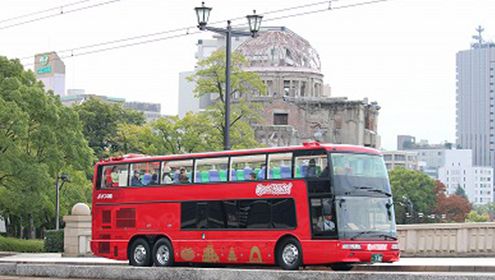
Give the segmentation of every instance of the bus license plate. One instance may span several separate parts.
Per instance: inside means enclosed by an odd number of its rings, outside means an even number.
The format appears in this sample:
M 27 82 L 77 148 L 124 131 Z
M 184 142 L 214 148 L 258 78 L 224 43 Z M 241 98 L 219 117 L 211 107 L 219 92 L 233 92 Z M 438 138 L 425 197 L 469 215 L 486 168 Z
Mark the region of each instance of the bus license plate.
M 369 262 L 373 263 L 377 263 L 382 262 L 382 260 L 383 256 L 380 254 L 372 254 L 371 257 L 371 261 Z

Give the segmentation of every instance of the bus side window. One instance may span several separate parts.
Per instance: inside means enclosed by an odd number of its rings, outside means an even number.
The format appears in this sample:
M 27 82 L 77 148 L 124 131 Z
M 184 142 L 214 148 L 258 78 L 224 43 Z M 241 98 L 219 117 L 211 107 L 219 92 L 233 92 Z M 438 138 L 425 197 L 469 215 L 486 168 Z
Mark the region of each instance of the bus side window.
M 326 154 L 319 154 L 313 155 L 309 154 L 307 155 L 303 155 L 295 157 L 295 163 L 294 161 L 295 169 L 294 178 L 306 178 L 310 177 L 319 178 L 328 178 L 330 174 L 328 167 L 328 158 Z
M 228 161 L 228 157 L 221 157 L 219 158 L 211 158 L 197 159 L 196 164 L 194 180 L 195 183 L 220 182 L 226 182 L 227 180 Z
M 292 153 L 282 153 L 278 154 L 268 154 L 268 179 L 286 179 L 292 177 Z
M 131 164 L 130 168 L 131 172 L 130 186 L 140 186 L 157 185 L 159 182 L 159 178 L 158 174 L 160 169 L 159 162 L 144 162 L 142 163 L 137 163 Z
M 264 180 L 266 177 L 266 154 L 259 154 L 257 155 L 239 156 L 235 156 L 231 157 L 230 181 L 251 181 Z
M 100 189 L 110 189 L 119 187 L 123 187 L 127 186 L 128 176 L 128 164 L 120 164 L 118 165 L 108 165 L 103 167 L 102 177 L 100 181 Z
M 162 162 L 162 172 L 161 176 L 162 184 L 187 184 L 192 183 L 193 160 L 172 160 L 174 161 Z

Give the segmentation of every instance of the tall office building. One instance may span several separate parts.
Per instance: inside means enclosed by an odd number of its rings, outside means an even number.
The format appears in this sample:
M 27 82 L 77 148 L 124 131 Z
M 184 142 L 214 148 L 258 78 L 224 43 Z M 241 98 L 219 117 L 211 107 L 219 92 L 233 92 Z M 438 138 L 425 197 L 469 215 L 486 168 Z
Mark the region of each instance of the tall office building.
M 65 64 L 57 54 L 56 52 L 49 52 L 35 55 L 34 71 L 37 78 L 39 80 L 44 84 L 46 90 L 51 90 L 57 95 L 61 96 L 65 96 Z
M 465 149 L 471 149 L 473 152 L 473 164 L 479 166 L 490 166 L 495 168 L 495 130 L 494 103 L 495 92 L 494 80 L 495 70 L 495 43 L 483 41 L 482 33 L 484 29 L 480 26 L 475 30 L 479 33 L 473 37 L 476 41 L 471 45 L 471 49 L 458 52 L 456 58 L 457 71 L 456 118 L 456 137 L 457 145 Z

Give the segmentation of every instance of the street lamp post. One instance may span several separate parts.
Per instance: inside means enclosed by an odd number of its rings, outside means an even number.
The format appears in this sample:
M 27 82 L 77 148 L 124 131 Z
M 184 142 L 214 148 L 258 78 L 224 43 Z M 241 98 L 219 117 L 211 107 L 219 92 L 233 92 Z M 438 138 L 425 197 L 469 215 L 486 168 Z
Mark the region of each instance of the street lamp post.
M 59 230 L 59 226 L 60 206 L 60 190 L 63 186 L 65 182 L 69 182 L 69 178 L 68 175 L 63 175 L 59 176 L 57 175 L 55 186 L 56 188 L 56 230 Z M 62 184 L 60 186 L 59 183 L 59 179 L 62 180 Z
M 198 28 L 201 30 L 208 30 L 225 36 L 226 42 L 226 66 L 225 72 L 226 76 L 225 83 L 225 115 L 224 138 L 224 150 L 230 150 L 230 111 L 231 75 L 231 41 L 232 35 L 237 36 L 250 36 L 255 37 L 260 28 L 261 22 L 263 16 L 257 15 L 255 9 L 252 15 L 247 16 L 250 32 L 246 32 L 242 30 L 236 30 L 231 27 L 231 21 L 227 20 L 227 27 L 223 28 L 211 27 L 207 25 L 212 8 L 204 6 L 204 2 L 202 2 L 202 6 L 195 9 L 198 21 Z

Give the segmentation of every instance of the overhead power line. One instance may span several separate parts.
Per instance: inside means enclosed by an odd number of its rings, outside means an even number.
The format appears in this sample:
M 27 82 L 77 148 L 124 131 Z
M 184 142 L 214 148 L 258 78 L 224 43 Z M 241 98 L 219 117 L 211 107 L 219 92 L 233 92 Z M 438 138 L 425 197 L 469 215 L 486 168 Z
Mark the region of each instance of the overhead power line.
M 268 22 L 277 20 L 290 18 L 313 14 L 330 11 L 332 10 L 336 10 L 348 8 L 361 6 L 379 3 L 382 2 L 391 1 L 389 0 L 371 0 L 373 1 L 360 2 L 346 5 L 334 6 L 333 7 L 330 3 L 327 8 L 302 12 L 293 14 L 287 15 L 271 18 L 264 20 L 264 22 Z M 336 2 L 340 0 L 335 0 L 333 1 L 326 1 L 326 3 Z
M 17 20 L 22 18 L 29 17 L 34 15 L 41 14 L 56 10 L 59 11 L 63 11 L 63 9 L 67 7 L 81 4 L 86 2 L 93 1 L 91 0 L 83 0 L 78 2 L 70 3 L 65 5 L 54 7 L 48 9 L 32 12 L 25 14 L 1 20 L 0 19 L 0 23 L 8 22 L 9 21 Z
M 192 29 L 195 30 L 196 26 L 190 26 L 153 33 L 146 34 L 130 37 L 109 41 L 87 45 L 56 51 L 58 54 L 70 52 L 70 54 L 60 56 L 60 59 L 69 58 L 97 53 L 146 44 L 178 38 L 200 33 L 201 31 L 188 32 Z M 265 22 L 269 22 L 284 19 L 297 17 L 329 11 L 356 7 L 390 1 L 391 0 L 375 0 L 358 2 L 346 5 L 332 6 L 332 3 L 346 0 L 334 0 L 330 1 L 323 1 L 271 11 L 263 13 L 265 17 L 269 14 L 273 14 L 310 7 L 326 4 L 326 8 L 295 13 L 271 18 L 270 17 L 262 19 Z M 123 44 L 118 44 L 139 39 L 144 39 L 149 37 L 167 34 L 176 32 L 184 32 L 184 33 L 144 40 Z M 97 49 L 80 52 L 74 52 L 82 50 L 89 49 L 97 47 L 102 47 Z M 226 20 L 209 23 L 212 24 L 216 24 L 226 22 Z M 34 58 L 32 56 L 28 56 L 21 58 L 21 60 Z M 231 21 L 236 20 L 243 19 L 246 17 L 237 17 L 239 18 L 230 19 Z M 239 27 L 246 27 L 248 24 L 240 24 Z M 31 66 L 35 63 L 29 63 L 24 66 Z M 105 47 L 105 46 L 114 44 L 119 45 Z
M 19 16 L 1 21 L 0 22 L 5 22 L 15 20 L 15 18 L 19 18 L 18 19 L 27 17 L 30 15 L 34 15 L 46 13 L 52 11 L 59 9 L 60 11 L 55 13 L 51 13 L 47 15 L 37 17 L 6 25 L 0 26 L 0 30 L 3 30 L 18 26 L 27 24 L 43 20 L 54 17 L 60 16 L 77 12 L 110 4 L 122 1 L 123 0 L 109 0 L 103 2 L 97 3 L 68 10 L 64 10 L 60 8 L 62 7 L 47 9 L 47 10 Z M 74 5 L 86 2 L 91 0 L 87 0 L 65 5 L 65 7 L 70 6 L 74 6 Z

